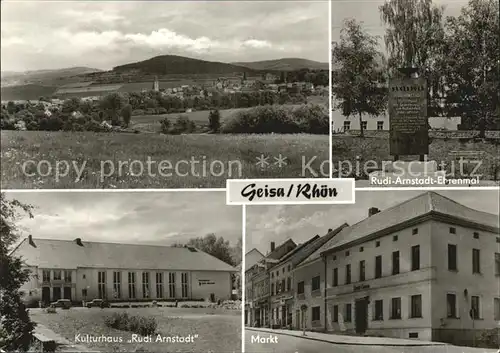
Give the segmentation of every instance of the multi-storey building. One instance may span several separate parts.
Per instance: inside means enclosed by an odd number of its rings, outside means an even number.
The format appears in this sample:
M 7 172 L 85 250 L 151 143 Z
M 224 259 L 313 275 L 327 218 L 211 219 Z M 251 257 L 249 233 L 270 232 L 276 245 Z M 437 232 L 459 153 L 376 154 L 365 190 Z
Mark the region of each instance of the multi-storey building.
M 271 242 L 270 252 L 266 256 L 245 272 L 245 281 L 247 288 L 251 288 L 251 291 L 246 291 L 248 306 L 247 318 L 246 323 L 249 325 L 259 327 L 266 327 L 270 326 L 270 276 L 269 269 L 288 253 L 297 247 L 297 244 L 289 239 L 276 248 L 275 242 Z
M 304 278 L 304 285 L 297 284 L 297 309 L 305 304 L 309 311 L 306 328 L 339 332 L 347 332 L 448 342 L 458 344 L 470 344 L 481 331 L 498 327 L 500 320 L 500 233 L 498 216 L 469 208 L 434 192 L 428 192 L 381 212 L 375 208 L 370 208 L 367 218 L 352 226 L 345 228 L 300 265 L 293 274 L 297 279 Z
M 74 301 L 89 300 L 100 298 L 112 301 L 187 299 L 230 299 L 232 291 L 231 275 L 236 272 L 235 268 L 212 256 L 192 247 L 175 247 L 89 242 L 84 242 L 79 238 L 72 241 L 47 239 L 35 239 L 30 236 L 25 239 L 13 250 L 13 254 L 22 258 L 26 268 L 31 271 L 31 278 L 21 289 L 25 300 L 40 300 L 46 303 L 64 298 Z
M 273 266 L 269 269 L 271 286 L 271 313 L 272 325 L 275 327 L 301 327 L 298 325 L 294 325 L 293 318 L 293 312 L 295 305 L 295 298 L 294 294 L 295 282 L 294 272 L 296 267 L 305 259 L 342 230 L 348 224 L 345 224 L 335 230 L 329 229 L 326 235 L 322 236 L 317 235 L 300 245 L 280 259 L 278 263 Z

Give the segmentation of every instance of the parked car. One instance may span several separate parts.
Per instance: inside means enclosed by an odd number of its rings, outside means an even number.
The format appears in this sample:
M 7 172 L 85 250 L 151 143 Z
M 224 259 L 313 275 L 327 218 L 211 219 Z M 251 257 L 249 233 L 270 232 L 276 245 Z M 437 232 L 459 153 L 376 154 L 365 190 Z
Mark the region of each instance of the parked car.
M 94 299 L 91 301 L 86 303 L 87 308 L 96 307 L 104 308 L 108 308 L 110 307 L 110 303 L 102 299 Z
M 67 309 L 71 308 L 72 304 L 70 300 L 68 299 L 60 299 L 56 301 L 51 303 L 50 306 L 54 308 L 59 307 L 63 309 Z

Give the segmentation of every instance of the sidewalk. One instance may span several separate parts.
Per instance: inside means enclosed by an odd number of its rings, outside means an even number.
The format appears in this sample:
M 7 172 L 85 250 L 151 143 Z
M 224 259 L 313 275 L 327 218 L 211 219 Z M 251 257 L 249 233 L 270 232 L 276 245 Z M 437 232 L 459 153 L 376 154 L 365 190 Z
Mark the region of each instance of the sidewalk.
M 276 334 L 277 335 L 284 335 L 335 344 L 369 346 L 390 346 L 395 347 L 399 346 L 406 347 L 439 346 L 445 346 L 445 343 L 424 341 L 403 339 L 380 337 L 366 337 L 356 336 L 338 335 L 326 333 L 312 332 L 306 331 L 306 336 L 304 336 L 302 331 L 261 328 L 245 327 L 246 330 L 251 331 Z
M 67 339 L 57 334 L 48 328 L 38 323 L 35 328 L 34 333 L 42 335 L 48 339 L 55 341 L 57 345 L 57 349 L 56 352 L 68 352 L 89 353 L 93 352 L 98 353 L 99 351 L 90 348 L 80 344 L 74 344 Z

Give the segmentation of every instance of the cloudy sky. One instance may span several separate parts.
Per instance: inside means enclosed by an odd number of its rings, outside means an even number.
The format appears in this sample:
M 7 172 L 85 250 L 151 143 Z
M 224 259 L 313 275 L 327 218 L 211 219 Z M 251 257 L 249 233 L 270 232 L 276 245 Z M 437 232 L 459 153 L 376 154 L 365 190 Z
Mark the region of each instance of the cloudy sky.
M 1 1 L 1 65 L 3 71 L 17 71 L 84 66 L 110 70 L 114 66 L 145 59 L 162 54 L 173 54 L 221 62 L 266 60 L 290 57 L 298 57 L 325 62 L 329 60 L 328 2 L 307 1 L 303 2 L 269 1 L 196 1 L 139 1 L 89 1 L 52 2 L 46 1 Z
M 242 235 L 242 209 L 237 206 L 226 206 L 225 193 L 216 191 L 192 192 L 102 192 L 34 192 L 24 193 L 6 192 L 7 198 L 13 198 L 36 207 L 33 219 L 25 218 L 19 221 L 19 226 L 24 232 L 24 236 L 31 234 L 36 238 L 64 239 L 71 240 L 78 237 L 88 241 L 132 243 L 143 243 L 167 245 L 186 242 L 191 238 L 213 233 L 228 240 L 234 245 Z
M 290 237 L 297 243 L 303 243 L 317 234 L 321 236 L 325 235 L 329 228 L 335 229 L 343 223 L 354 224 L 367 217 L 368 208 L 375 207 L 383 210 L 421 194 L 423 191 L 357 191 L 356 196 L 356 205 L 339 205 L 255 206 L 248 206 L 246 210 L 246 251 L 256 248 L 264 254 L 269 250 L 271 241 L 275 241 L 277 246 Z M 438 191 L 442 195 L 471 208 L 499 215 L 499 193 L 491 191 L 449 191 Z
M 374 36 L 378 36 L 381 49 L 385 50 L 384 40 L 385 28 L 380 16 L 379 7 L 384 4 L 385 0 L 332 0 L 332 41 L 336 42 L 340 40 L 340 34 L 344 19 L 355 18 L 358 22 L 362 22 L 365 30 Z M 460 11 L 463 6 L 467 5 L 468 0 L 433 0 L 433 4 L 444 7 L 444 17 L 449 16 L 456 16 L 460 15 Z

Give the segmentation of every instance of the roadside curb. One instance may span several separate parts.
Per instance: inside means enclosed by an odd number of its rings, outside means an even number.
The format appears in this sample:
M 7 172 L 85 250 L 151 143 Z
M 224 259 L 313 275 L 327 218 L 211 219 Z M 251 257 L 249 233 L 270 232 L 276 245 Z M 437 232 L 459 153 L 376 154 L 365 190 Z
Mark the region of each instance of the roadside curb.
M 281 331 L 276 334 L 294 337 L 333 344 L 343 345 L 358 346 L 379 346 L 384 347 L 382 346 L 393 347 L 419 347 L 442 346 L 447 346 L 443 343 L 435 343 L 431 342 L 427 343 L 414 343 L 416 344 L 409 343 L 401 344 L 379 343 L 381 344 L 375 343 L 363 343 L 347 342 L 343 342 L 332 340 L 328 340 L 320 338 L 315 337 L 298 335 L 287 333 Z M 271 333 L 275 331 L 272 330 L 261 330 L 261 329 L 245 327 L 245 329 L 250 331 Z

